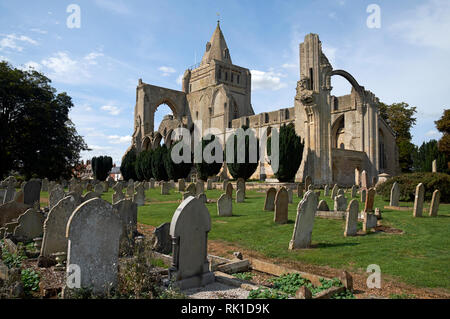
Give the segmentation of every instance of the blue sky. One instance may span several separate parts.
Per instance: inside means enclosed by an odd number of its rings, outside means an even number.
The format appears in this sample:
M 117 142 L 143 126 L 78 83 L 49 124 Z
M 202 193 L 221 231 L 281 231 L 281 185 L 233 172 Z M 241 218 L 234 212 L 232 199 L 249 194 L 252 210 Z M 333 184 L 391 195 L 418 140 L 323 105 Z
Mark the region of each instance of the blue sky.
M 362 86 L 374 93 L 385 103 L 406 102 L 418 108 L 417 123 L 412 131 L 415 144 L 440 136 L 433 124 L 450 105 L 447 98 L 450 86 L 448 78 L 450 67 L 450 0 L 368 1 L 358 0 L 274 1 L 126 1 L 122 0 L 64 1 L 20 1 L 0 0 L 0 59 L 6 59 L 14 66 L 24 68 L 33 67 L 47 75 L 59 91 L 66 91 L 73 99 L 75 106 L 69 115 L 92 150 L 83 154 L 84 160 L 96 155 L 111 155 L 117 164 L 129 145 L 132 133 L 136 86 L 140 77 L 146 83 L 181 90 L 180 77 L 186 68 L 200 61 L 206 44 L 215 29 L 218 13 L 233 63 L 252 70 L 252 106 L 257 113 L 293 106 L 296 83 L 299 78 L 298 46 L 307 33 L 319 33 L 325 53 L 335 69 L 344 69 L 352 74 Z M 68 28 L 66 21 L 71 13 L 65 11 L 70 4 L 78 4 L 81 10 L 81 28 Z M 366 10 L 370 4 L 379 4 L 381 16 L 381 28 L 368 28 L 366 22 L 370 14 Z M 341 95 L 350 93 L 350 85 L 338 77 L 333 77 L 333 95 Z M 156 121 L 161 118 L 166 110 L 160 108 Z

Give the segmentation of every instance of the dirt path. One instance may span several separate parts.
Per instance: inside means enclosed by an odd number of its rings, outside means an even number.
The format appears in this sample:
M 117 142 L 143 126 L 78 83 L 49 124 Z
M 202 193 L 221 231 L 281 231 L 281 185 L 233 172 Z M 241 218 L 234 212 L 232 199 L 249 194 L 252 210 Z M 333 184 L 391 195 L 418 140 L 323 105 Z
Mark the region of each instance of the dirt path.
M 397 279 L 387 275 L 382 275 L 381 289 L 369 289 L 366 284 L 367 278 L 369 274 L 362 271 L 350 271 L 353 277 L 354 293 L 357 298 L 367 298 L 372 297 L 389 298 L 391 294 L 402 295 L 413 295 L 417 298 L 423 299 L 438 298 L 450 299 L 450 292 L 439 288 L 419 288 L 403 283 Z M 326 266 L 320 266 L 308 264 L 300 262 L 295 262 L 274 258 L 268 258 L 256 252 L 246 249 L 235 244 L 232 244 L 218 240 L 208 240 L 208 253 L 214 255 L 232 259 L 234 251 L 240 251 L 246 259 L 251 257 L 301 271 L 310 273 L 330 278 L 339 276 L 342 269 L 337 269 Z M 155 227 L 138 223 L 138 228 L 140 232 L 146 235 L 151 235 Z

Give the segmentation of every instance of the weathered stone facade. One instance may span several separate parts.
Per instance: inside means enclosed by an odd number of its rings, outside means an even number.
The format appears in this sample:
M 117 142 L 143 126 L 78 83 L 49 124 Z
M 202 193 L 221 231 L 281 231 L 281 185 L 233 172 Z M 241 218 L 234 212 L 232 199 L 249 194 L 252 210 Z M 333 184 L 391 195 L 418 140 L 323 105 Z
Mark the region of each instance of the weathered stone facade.
M 230 53 L 218 23 L 210 41 L 206 45 L 206 51 L 200 64 L 186 70 L 182 80 L 182 90 L 178 91 L 146 84 L 139 80 L 135 110 L 135 121 L 132 145 L 138 152 L 158 146 L 163 138 L 167 145 L 171 144 L 171 132 L 178 127 L 185 127 L 192 131 L 204 133 L 206 129 L 215 128 L 214 134 L 223 140 L 227 129 L 236 128 L 246 125 L 256 130 L 257 138 L 266 128 L 268 136 L 273 128 L 279 129 L 282 124 L 293 123 L 297 133 L 305 143 L 302 163 L 296 175 L 297 181 L 303 181 L 307 176 L 311 176 L 313 185 L 322 185 L 336 183 L 342 186 L 351 186 L 355 184 L 355 174 L 365 170 L 370 180 L 377 179 L 379 174 L 386 173 L 392 176 L 399 174 L 398 152 L 393 131 L 380 116 L 378 109 L 379 100 L 374 94 L 358 84 L 354 77 L 344 70 L 334 70 L 324 53 L 318 35 L 309 33 L 300 45 L 300 79 L 297 84 L 294 107 L 254 115 L 251 100 L 251 75 L 250 70 L 233 64 Z M 352 86 L 351 94 L 338 97 L 331 95 L 331 76 L 341 76 L 348 80 Z M 154 128 L 154 113 L 160 104 L 167 104 L 174 114 L 165 117 L 158 128 Z M 259 166 L 253 178 L 262 178 L 273 175 L 270 165 L 264 164 Z M 223 176 L 228 175 L 224 165 Z M 196 122 L 202 120 L 201 129 Z

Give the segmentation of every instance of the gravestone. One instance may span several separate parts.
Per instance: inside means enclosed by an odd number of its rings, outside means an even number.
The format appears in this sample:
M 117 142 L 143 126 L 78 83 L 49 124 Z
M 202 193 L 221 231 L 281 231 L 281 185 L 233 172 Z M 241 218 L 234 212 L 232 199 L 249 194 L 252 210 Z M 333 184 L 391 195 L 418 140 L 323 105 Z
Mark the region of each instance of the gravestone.
M 424 197 L 425 189 L 423 184 L 421 183 L 419 183 L 416 188 L 415 197 L 415 199 L 413 211 L 413 216 L 416 217 L 421 217 L 423 212 Z
M 240 189 L 239 188 L 236 192 L 236 203 L 240 203 L 244 202 L 245 198 L 245 194 L 244 190 Z
M 325 185 L 324 188 L 324 196 L 330 196 L 329 185 Z
M 297 186 L 297 194 L 298 198 L 302 198 L 303 196 L 303 192 L 304 190 L 303 185 L 302 183 L 298 183 Z
M 288 188 L 287 187 L 288 197 L 288 201 L 291 205 L 293 202 L 293 193 L 292 189 Z
M 65 197 L 65 193 L 61 185 L 57 184 L 50 192 L 49 197 L 49 209 L 51 210 L 59 201 Z
M 348 206 L 346 214 L 346 221 L 344 235 L 345 237 L 350 236 L 356 236 L 357 232 L 358 218 L 359 208 L 359 204 L 357 200 L 353 199 L 354 200 L 351 200 Z
M 118 216 L 122 226 L 122 232 L 120 238 L 119 249 L 120 255 L 129 255 L 133 253 L 134 241 L 134 235 L 137 231 L 137 215 L 138 205 L 130 199 L 123 199 L 116 203 L 112 206 L 114 214 Z
M 306 248 L 310 247 L 311 243 L 311 239 L 315 216 L 318 203 L 317 198 L 313 192 L 308 191 L 300 202 L 297 208 L 297 214 L 292 238 L 289 244 L 289 250 Z
M 14 231 L 14 237 L 21 241 L 27 242 L 32 240 L 37 237 L 41 237 L 43 233 L 43 225 L 45 218 L 43 213 L 34 209 L 35 208 L 29 208 L 26 212 L 19 216 L 17 220 L 18 224 Z
M 94 188 L 94 192 L 98 194 L 100 197 L 101 195 L 104 191 L 104 188 L 102 183 L 97 183 Z
M 149 182 L 149 188 L 151 189 L 155 188 L 155 179 L 153 178 L 151 178 Z
M 113 186 L 113 188 L 114 192 L 112 196 L 112 204 L 114 204 L 125 198 L 125 196 L 123 192 L 123 187 L 121 183 L 119 182 Z
M 344 190 L 339 188 L 336 196 L 337 196 L 341 195 L 345 197 L 345 191 Z
M 399 205 L 399 199 L 400 193 L 399 186 L 397 182 L 394 182 L 394 183 L 391 189 L 390 196 L 390 206 L 394 207 L 398 207 Z
M 161 195 L 169 195 L 170 191 L 170 184 L 169 182 L 161 181 Z
M 279 224 L 283 224 L 287 223 L 288 219 L 288 193 L 285 187 L 281 187 L 277 192 L 275 198 L 274 218 L 274 222 Z
M 41 191 L 42 190 L 44 192 L 48 192 L 49 188 L 49 182 L 48 178 L 44 178 L 42 181 Z
M 196 188 L 196 195 L 198 195 L 202 193 L 204 193 L 204 181 L 199 179 L 195 184 Z
M 186 191 L 187 198 L 189 196 L 194 196 L 195 198 L 196 194 L 196 185 L 194 183 L 190 183 L 187 188 Z
M 274 205 L 275 197 L 277 192 L 275 188 L 272 187 L 268 189 L 266 193 L 264 205 L 264 210 L 267 211 L 274 211 L 275 206 Z
M 211 228 L 211 221 L 209 212 L 205 205 L 199 200 L 193 197 L 189 197 L 180 204 L 173 216 L 170 227 L 170 234 L 172 238 L 172 264 L 169 270 L 169 279 L 174 285 L 180 289 L 185 289 L 207 285 L 215 280 L 214 275 L 209 269 L 209 263 L 207 257 L 207 235 Z
M 338 186 L 339 185 L 335 184 L 332 189 L 331 194 L 331 199 L 335 200 L 334 199 L 337 195 L 338 190 Z
M 170 223 L 166 222 L 157 227 L 153 232 L 154 235 L 156 240 L 155 241 L 153 247 L 154 250 L 160 253 L 164 254 L 168 254 L 171 252 L 172 246 L 172 241 L 170 235 Z
M 238 178 L 236 184 L 236 189 L 238 190 L 242 190 L 244 195 L 244 199 L 245 198 L 245 194 L 246 188 L 245 180 L 242 178 Z
M 436 158 L 434 161 L 433 159 L 432 166 L 432 171 L 433 173 L 437 173 L 437 163 Z
M 196 196 L 198 200 L 199 199 L 202 203 L 206 204 L 207 202 L 207 197 L 205 193 L 201 193 Z
M 355 168 L 355 184 L 356 186 L 360 186 L 360 172 L 358 168 Z
M 185 180 L 183 179 L 178 179 L 178 191 L 180 192 L 184 192 L 185 190 Z
M 364 203 L 365 203 L 367 196 L 367 189 L 363 188 L 365 189 L 360 189 L 361 197 L 361 202 Z
M 232 215 L 232 198 L 228 196 L 229 195 L 225 193 L 221 195 L 217 202 L 217 206 L 218 216 L 225 217 L 233 216 Z
M 68 239 L 68 249 L 67 264 L 69 269 L 73 265 L 78 265 L 81 276 L 80 288 L 91 289 L 94 294 L 105 295 L 116 286 L 117 282 L 119 247 L 119 243 L 122 233 L 122 224 L 118 216 L 114 213 L 113 208 L 109 203 L 99 198 L 95 198 L 85 202 L 77 207 L 69 219 L 66 232 L 66 236 Z M 65 286 L 64 296 L 65 298 L 69 287 Z
M 311 184 L 310 184 L 307 189 L 307 191 L 314 191 L 314 186 Z
M 212 190 L 213 188 L 213 180 L 212 178 L 208 178 L 207 181 L 207 190 Z
M 225 191 L 229 182 L 228 178 L 227 180 L 226 178 L 224 181 L 223 179 L 222 188 L 224 191 Z
M 374 203 L 376 192 L 375 188 L 371 187 L 367 192 L 367 194 L 365 204 L 364 212 L 373 212 L 374 210 Z
M 357 194 L 357 189 L 356 185 L 353 185 L 351 189 L 351 198 L 356 198 Z
M 134 183 L 129 183 L 127 186 L 126 190 L 126 194 L 128 198 L 132 198 L 135 192 L 134 185 Z M 131 179 L 130 181 L 132 181 Z
M 82 196 L 82 202 L 85 202 L 91 199 L 98 198 L 100 198 L 100 195 L 95 192 L 88 192 Z
M 4 197 L 3 204 L 7 203 L 13 200 L 15 200 L 14 199 L 16 192 L 15 188 L 15 184 L 14 180 L 10 179 L 7 185 L 6 191 Z
M 345 211 L 347 207 L 347 202 L 346 198 L 342 195 L 337 195 L 334 200 L 334 212 L 343 211 Z
M 305 189 L 308 190 L 310 185 L 312 185 L 312 180 L 311 176 L 307 175 L 309 176 L 306 176 L 305 181 Z
M 143 183 L 139 183 L 135 189 L 136 190 L 136 194 L 133 197 L 133 203 L 134 201 L 137 205 L 138 206 L 144 206 L 145 204 L 145 191 Z
M 1 205 L 0 206 L 0 227 L 4 226 L 5 224 L 10 222 L 16 219 L 30 208 L 30 206 L 25 204 L 13 201 L 10 201 L 6 203 Z
M 43 224 L 43 239 L 40 254 L 41 258 L 49 258 L 52 254 L 60 252 L 67 252 L 67 246 L 66 229 L 68 221 L 73 212 L 77 206 L 76 199 L 72 196 L 67 196 L 58 202 L 49 212 Z
M 377 225 L 377 218 L 375 214 L 374 213 L 364 212 L 363 213 L 363 231 L 366 232 L 373 228 L 375 228 Z
M 438 211 L 440 202 L 440 192 L 439 190 L 435 190 L 433 193 L 431 203 L 430 205 L 429 216 L 434 217 L 435 217 L 438 215 Z
M 368 182 L 368 178 L 367 173 L 364 169 L 361 174 L 361 188 L 366 189 L 369 187 Z
M 86 191 L 89 192 L 90 192 L 94 191 L 94 187 L 92 183 L 88 183 L 86 187 Z
M 230 183 L 227 183 L 226 189 L 226 193 L 232 198 L 233 196 L 232 197 L 233 193 L 233 187 L 232 183 L 228 182 Z
M 318 203 L 317 210 L 320 211 L 329 211 L 329 207 L 326 201 L 324 200 L 320 200 L 319 205 Z

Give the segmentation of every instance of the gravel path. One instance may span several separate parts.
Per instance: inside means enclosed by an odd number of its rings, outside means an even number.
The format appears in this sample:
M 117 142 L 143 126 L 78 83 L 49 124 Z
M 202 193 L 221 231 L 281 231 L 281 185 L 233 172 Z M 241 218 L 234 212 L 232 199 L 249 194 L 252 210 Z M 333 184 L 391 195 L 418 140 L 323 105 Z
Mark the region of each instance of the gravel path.
M 247 299 L 249 293 L 250 292 L 244 289 L 228 286 L 218 282 L 214 282 L 204 287 L 188 289 L 181 291 L 185 294 L 191 298 L 196 299 Z

